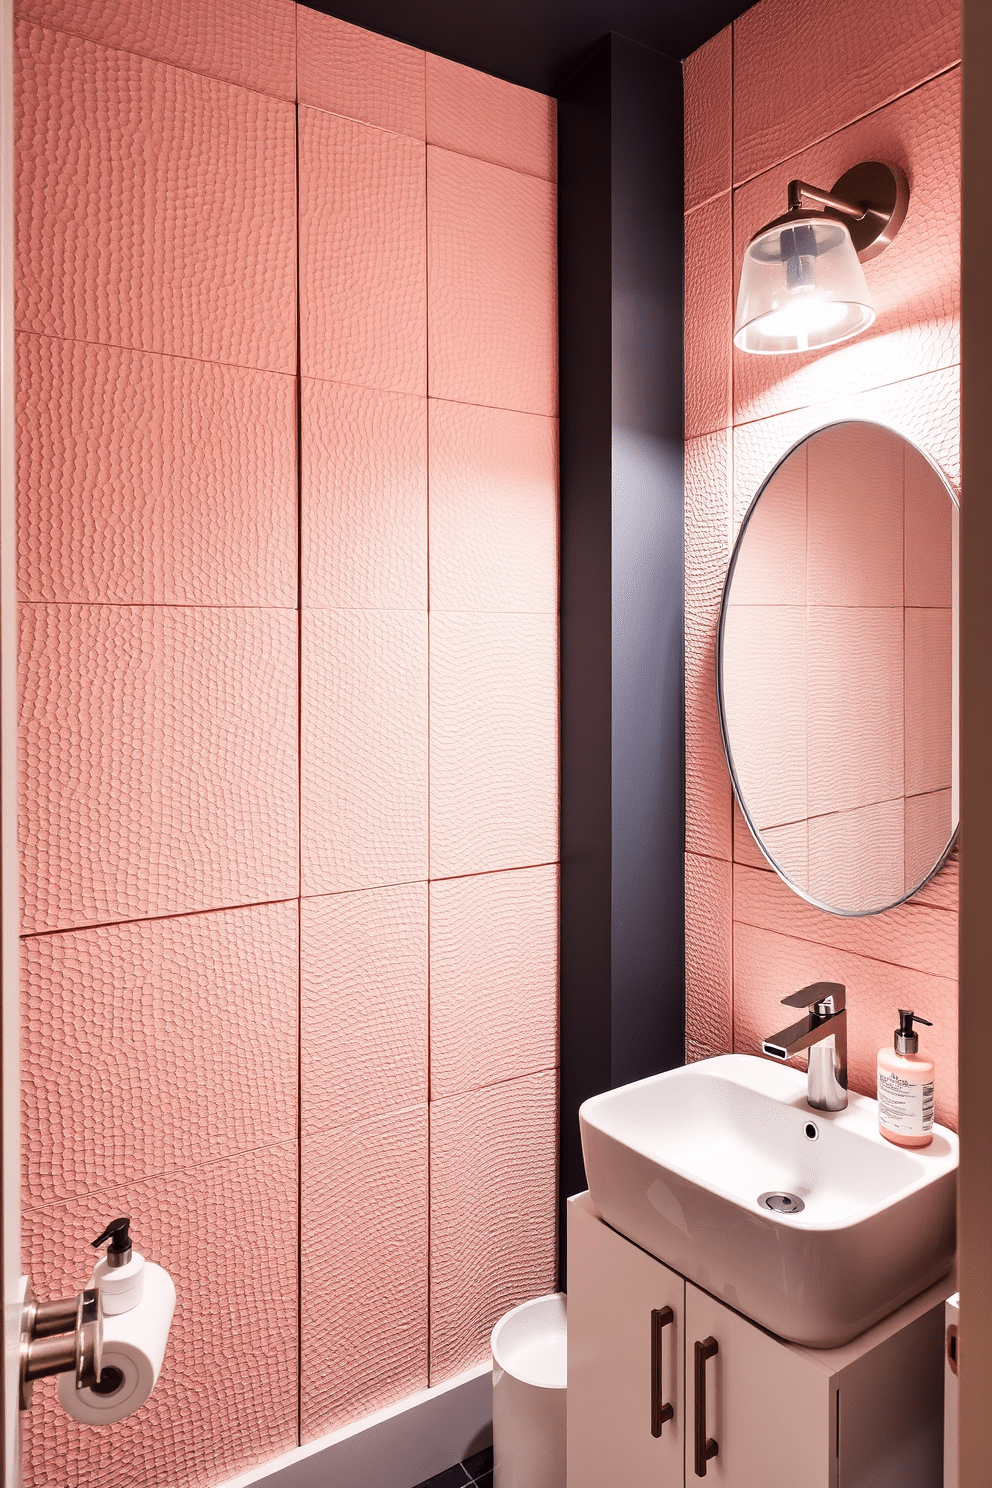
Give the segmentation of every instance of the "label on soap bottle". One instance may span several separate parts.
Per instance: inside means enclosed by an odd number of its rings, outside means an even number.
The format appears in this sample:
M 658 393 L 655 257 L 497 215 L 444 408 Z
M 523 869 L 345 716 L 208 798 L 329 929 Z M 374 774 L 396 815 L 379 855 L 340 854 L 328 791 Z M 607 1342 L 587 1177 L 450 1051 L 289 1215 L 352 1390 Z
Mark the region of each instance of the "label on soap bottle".
M 934 1116 L 934 1082 L 920 1083 L 908 1080 L 896 1073 L 879 1070 L 877 1088 L 880 1124 L 898 1135 L 915 1136 L 932 1132 Z

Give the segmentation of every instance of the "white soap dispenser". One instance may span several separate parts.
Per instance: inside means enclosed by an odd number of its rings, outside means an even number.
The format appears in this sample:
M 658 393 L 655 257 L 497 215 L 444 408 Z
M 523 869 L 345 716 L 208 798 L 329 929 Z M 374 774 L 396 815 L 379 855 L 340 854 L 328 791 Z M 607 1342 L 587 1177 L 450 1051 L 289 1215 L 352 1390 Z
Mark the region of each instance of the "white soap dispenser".
M 104 1231 L 92 1244 L 97 1247 L 110 1240 L 107 1252 L 95 1266 L 90 1284 L 100 1290 L 103 1306 L 105 1316 L 117 1315 L 130 1311 L 141 1302 L 144 1294 L 144 1281 L 145 1257 L 133 1250 L 129 1230 L 130 1220 L 125 1216 L 111 1222 Z

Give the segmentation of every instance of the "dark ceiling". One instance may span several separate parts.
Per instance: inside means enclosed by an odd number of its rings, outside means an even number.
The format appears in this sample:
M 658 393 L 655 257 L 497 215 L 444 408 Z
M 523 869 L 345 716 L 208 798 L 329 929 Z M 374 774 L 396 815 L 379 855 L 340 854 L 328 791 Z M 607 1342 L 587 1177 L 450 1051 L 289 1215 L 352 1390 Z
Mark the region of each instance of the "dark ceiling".
M 681 60 L 745 10 L 755 0 L 305 0 L 313 8 L 534 89 L 552 93 L 584 53 L 607 32 L 618 32 Z

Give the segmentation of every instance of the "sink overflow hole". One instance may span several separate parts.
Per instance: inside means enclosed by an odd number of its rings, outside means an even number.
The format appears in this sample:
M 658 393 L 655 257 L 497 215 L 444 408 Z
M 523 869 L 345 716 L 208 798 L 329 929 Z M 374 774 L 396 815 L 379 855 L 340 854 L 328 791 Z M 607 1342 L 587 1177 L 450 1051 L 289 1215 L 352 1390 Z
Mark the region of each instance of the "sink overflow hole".
M 817 1126 L 811 1121 L 805 1124 L 804 1129 L 804 1133 L 809 1140 L 816 1140 L 819 1134 Z
M 782 1192 L 768 1192 L 759 1196 L 758 1203 L 772 1211 L 784 1214 L 797 1214 L 803 1211 L 805 1207 L 804 1201 L 796 1195 Z

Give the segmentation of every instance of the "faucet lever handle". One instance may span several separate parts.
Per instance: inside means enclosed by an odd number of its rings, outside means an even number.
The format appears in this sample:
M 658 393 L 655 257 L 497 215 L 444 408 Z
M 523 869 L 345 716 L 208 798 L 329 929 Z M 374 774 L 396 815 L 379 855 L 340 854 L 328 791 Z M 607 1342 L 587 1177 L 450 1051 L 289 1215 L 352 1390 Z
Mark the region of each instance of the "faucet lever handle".
M 782 999 L 782 1005 L 797 1008 L 805 1008 L 832 999 L 835 1013 L 843 1010 L 846 1004 L 846 989 L 844 985 L 830 982 L 816 982 Z

